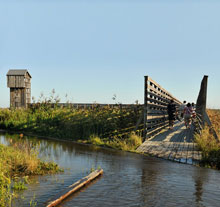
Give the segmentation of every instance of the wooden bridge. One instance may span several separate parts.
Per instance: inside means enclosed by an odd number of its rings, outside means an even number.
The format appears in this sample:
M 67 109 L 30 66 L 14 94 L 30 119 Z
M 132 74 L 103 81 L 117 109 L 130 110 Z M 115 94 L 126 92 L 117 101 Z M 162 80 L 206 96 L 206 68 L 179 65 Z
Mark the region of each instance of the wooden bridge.
M 204 76 L 201 86 L 200 92 L 197 100 L 196 107 L 197 105 L 196 111 L 198 115 L 194 120 L 190 128 L 186 130 L 183 120 L 176 121 L 173 129 L 171 130 L 168 129 L 167 106 L 171 99 L 173 99 L 177 107 L 181 104 L 181 102 L 157 83 L 150 78 L 151 77 L 145 76 L 145 92 L 144 115 L 144 132 L 143 134 L 145 142 L 136 150 L 139 152 L 165 159 L 183 163 L 192 164 L 197 164 L 201 159 L 201 153 L 198 148 L 196 143 L 194 141 L 194 135 L 195 131 L 198 132 L 202 129 L 202 126 L 208 117 L 206 113 L 206 105 L 207 83 L 207 76 Z
M 194 128 L 192 125 L 190 129 L 186 129 L 184 124 L 181 120 L 181 122 L 177 121 L 174 126 L 173 130 L 169 130 L 166 128 L 160 133 L 145 141 L 137 150 L 139 152 L 145 153 L 153 156 L 178 162 L 182 163 L 193 164 L 198 164 L 198 163 L 201 159 L 201 152 L 198 150 L 197 145 L 194 141 L 193 136 L 194 138 Z

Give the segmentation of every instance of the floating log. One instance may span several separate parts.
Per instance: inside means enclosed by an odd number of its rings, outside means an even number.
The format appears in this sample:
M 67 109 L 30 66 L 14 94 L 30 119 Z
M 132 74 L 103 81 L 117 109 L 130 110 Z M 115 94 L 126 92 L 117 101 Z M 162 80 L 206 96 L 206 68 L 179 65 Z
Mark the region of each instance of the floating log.
M 49 203 L 46 207 L 54 207 L 61 203 L 61 202 L 69 196 L 77 191 L 96 178 L 102 174 L 103 174 L 103 169 L 99 169 L 101 170 L 96 170 L 80 180 L 69 186 L 67 190 L 66 190 L 67 192 L 65 194 L 61 196 L 57 199 Z

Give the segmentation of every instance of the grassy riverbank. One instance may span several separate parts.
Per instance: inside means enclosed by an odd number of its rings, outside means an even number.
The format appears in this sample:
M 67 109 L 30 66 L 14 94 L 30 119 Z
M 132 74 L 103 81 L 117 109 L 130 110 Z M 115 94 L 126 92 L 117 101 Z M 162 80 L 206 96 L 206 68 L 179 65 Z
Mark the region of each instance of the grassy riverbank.
M 84 143 L 91 143 L 95 145 L 107 146 L 110 147 L 125 150 L 134 150 L 141 142 L 141 138 L 131 132 L 135 129 L 136 124 L 141 112 L 141 106 L 138 105 L 132 108 L 126 109 L 122 108 L 119 106 L 114 108 L 97 106 L 90 109 L 76 109 L 68 107 L 62 108 L 57 106 L 56 103 L 52 108 L 52 105 L 47 103 L 41 103 L 29 109 L 18 109 L 14 110 L 4 109 L 0 109 L 0 129 L 19 131 L 23 133 L 28 132 L 37 135 L 59 138 L 60 139 L 67 139 Z
M 142 143 L 142 137 L 139 136 L 134 133 L 131 133 L 127 135 L 125 139 L 121 139 L 116 137 L 113 139 L 101 139 L 100 137 L 96 136 L 92 136 L 87 140 L 82 141 L 80 140 L 77 142 L 93 144 L 94 145 L 108 147 L 125 151 L 135 151 L 137 147 L 141 145 Z
M 133 131 L 135 128 L 137 120 L 140 117 L 141 109 L 139 105 L 128 109 L 124 109 L 119 106 L 114 108 L 106 107 L 102 108 L 98 106 L 90 109 L 76 109 L 69 107 L 62 108 L 45 102 L 34 106 L 28 109 L 0 109 L 0 129 L 23 133 L 29 133 L 42 136 L 75 141 L 82 143 L 89 143 L 94 145 L 103 146 L 129 151 L 134 151 L 142 142 L 142 138 L 136 135 Z M 37 154 L 36 147 L 28 145 L 28 143 L 23 141 L 21 136 L 20 140 L 13 143 L 13 139 L 11 139 L 11 147 L 0 145 L 0 206 L 6 206 L 10 203 L 13 196 L 12 189 L 23 189 L 23 182 L 14 182 L 16 177 L 22 177 L 32 175 L 36 175 L 48 173 L 54 173 L 60 171 L 57 165 L 53 163 L 47 163 L 43 162 L 37 158 Z
M 198 144 L 198 145 L 202 152 L 202 160 L 201 164 L 204 166 L 213 168 L 220 169 L 220 140 L 216 140 L 212 133 L 211 132 L 209 127 L 207 125 L 203 130 L 201 135 L 196 135 L 196 141 Z M 219 138 L 220 138 L 220 110 L 207 110 L 207 112 L 209 116 L 213 126 Z
M 40 160 L 37 156 L 38 154 L 36 145 L 31 144 L 21 139 L 19 140 L 10 139 L 10 146 L 5 146 L 0 144 L 0 206 L 4 207 L 6 206 L 10 206 L 11 201 L 15 195 L 16 190 L 23 190 L 27 188 L 24 184 L 28 182 L 28 177 L 34 175 L 53 174 L 62 171 L 55 163 L 51 162 L 44 162 Z

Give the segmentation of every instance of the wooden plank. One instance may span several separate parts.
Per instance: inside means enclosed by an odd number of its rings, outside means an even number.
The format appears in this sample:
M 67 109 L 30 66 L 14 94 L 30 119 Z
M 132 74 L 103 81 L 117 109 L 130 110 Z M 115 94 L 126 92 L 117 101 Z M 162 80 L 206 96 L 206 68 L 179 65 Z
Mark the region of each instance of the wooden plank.
M 10 87 L 10 83 L 9 80 L 10 80 L 8 75 L 7 77 L 7 87 Z
M 166 153 L 170 152 L 169 151 L 169 147 L 171 142 L 167 142 L 161 141 L 161 144 L 163 147 L 159 153 L 158 153 L 157 157 L 163 158 L 166 159 Z
M 163 111 L 167 110 L 167 106 L 161 105 L 159 104 L 147 103 L 147 107 L 150 108 L 157 108 L 161 110 L 165 110 Z
M 163 110 L 160 110 L 148 109 L 148 115 L 167 115 L 167 111 Z
M 149 129 L 152 129 L 150 128 L 155 129 L 164 125 L 168 124 L 168 121 L 164 121 L 166 122 L 151 123 L 147 123 L 146 127 Z M 149 130 L 149 132 L 150 132 L 150 131 Z
M 148 97 L 148 103 L 152 103 L 165 107 L 167 107 L 168 104 L 162 101 L 158 100 Z
M 49 207 L 54 207 L 61 203 L 63 200 L 80 189 L 93 180 L 102 174 L 103 174 L 103 169 L 99 170 L 97 170 L 91 173 L 87 176 L 83 178 L 75 183 L 69 186 L 66 193 L 55 200 L 51 202 L 46 206 Z
M 145 86 L 144 91 L 144 127 L 143 136 L 144 140 L 146 138 L 147 130 L 146 125 L 147 121 L 148 105 L 147 107 L 148 103 L 148 93 L 147 95 L 148 89 L 148 76 L 145 76 L 145 83 L 144 88 Z
M 18 84 L 18 76 L 14 76 L 15 80 L 15 87 L 18 88 L 19 87 Z
M 163 95 L 154 93 L 150 91 L 148 91 L 148 95 L 152 98 L 153 97 L 162 101 L 165 103 L 169 103 L 169 99 L 164 96 Z
M 166 117 L 161 117 L 163 118 L 155 118 L 149 119 L 148 118 L 147 123 L 157 123 L 162 122 L 162 123 L 166 121 L 167 121 Z
M 13 87 L 14 89 L 15 85 L 15 77 L 13 76 L 9 76 L 9 87 Z
M 149 81 L 155 85 L 156 87 L 160 89 L 163 94 L 164 91 L 165 94 L 163 95 L 167 95 L 165 96 L 169 97 L 169 99 L 173 99 L 171 98 L 175 99 L 175 97 L 166 90 L 153 80 L 149 77 Z
M 25 83 L 24 76 L 21 76 L 20 84 L 22 88 L 23 87 L 24 88 L 25 87 Z
M 167 94 L 162 92 L 161 89 L 159 92 L 157 88 L 156 90 L 153 86 L 149 85 L 148 86 L 148 93 L 152 93 L 152 96 L 154 94 L 160 97 L 162 97 L 166 100 L 170 100 L 171 99 Z
M 171 152 L 168 157 L 168 159 L 174 161 L 176 154 L 178 150 L 179 146 L 180 143 L 178 142 L 173 142 L 173 144 Z
M 170 101 L 170 99 L 174 99 L 175 102 L 179 104 L 181 104 L 181 102 L 173 96 L 173 95 L 163 88 L 157 83 L 149 77 L 148 78 L 148 82 L 152 83 L 151 84 L 150 84 L 148 85 L 152 87 L 149 87 L 151 89 L 157 93 L 161 91 L 161 94 L 165 94 L 163 95 L 166 96 Z M 151 85 L 152 84 L 153 84 L 153 86 Z
M 150 115 L 148 115 L 148 120 L 155 119 L 169 118 L 168 117 L 167 113 L 166 115 L 164 114 L 165 115 L 152 114 Z
M 166 125 L 164 125 L 155 129 L 151 130 L 148 131 L 151 131 L 147 134 L 147 138 L 149 138 L 156 135 L 157 134 L 163 129 L 169 126 L 168 125 L 167 123 Z

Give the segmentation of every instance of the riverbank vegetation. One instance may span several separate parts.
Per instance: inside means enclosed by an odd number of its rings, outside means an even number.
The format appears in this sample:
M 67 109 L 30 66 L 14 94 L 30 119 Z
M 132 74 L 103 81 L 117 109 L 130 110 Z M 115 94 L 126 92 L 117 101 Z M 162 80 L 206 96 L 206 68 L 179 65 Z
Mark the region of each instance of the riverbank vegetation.
M 142 143 L 142 137 L 139 136 L 134 133 L 130 132 L 125 139 L 121 139 L 116 137 L 113 139 L 101 139 L 100 137 L 91 135 L 89 139 L 85 141 L 81 141 L 83 143 L 90 143 L 94 145 L 103 146 L 117 149 L 125 151 L 135 151 L 137 147 L 141 145 Z M 78 141 L 80 142 L 80 140 Z
M 136 124 L 142 112 L 142 107 L 138 104 L 132 107 L 124 108 L 119 104 L 114 107 L 101 107 L 97 104 L 89 108 L 74 108 L 70 105 L 67 104 L 65 107 L 61 107 L 58 103 L 57 99 L 52 98 L 33 105 L 27 109 L 0 109 L 0 129 L 4 130 L 41 136 L 76 141 L 82 143 L 87 143 L 95 145 L 109 147 L 122 150 L 133 151 L 142 143 L 142 138 L 136 134 L 140 135 L 142 131 L 136 128 Z M 59 172 L 60 170 L 56 164 L 43 162 L 37 158 L 37 153 L 36 146 L 24 141 L 21 136 L 19 140 L 13 141 L 15 139 L 11 139 L 10 144 L 12 146 L 6 146 L 0 145 L 0 206 L 6 206 L 10 203 L 13 196 L 13 191 L 25 189 L 26 188 L 24 184 L 27 176 Z
M 135 149 L 141 142 L 141 138 L 136 135 L 142 133 L 138 128 L 135 135 L 133 131 L 135 130 L 137 121 L 142 113 L 142 106 L 136 105 L 128 108 L 124 108 L 120 105 L 113 107 L 101 107 L 97 104 L 90 108 L 74 108 L 67 104 L 67 107 L 61 107 L 58 103 L 57 99 L 52 98 L 33 105 L 28 109 L 0 109 L 0 129 L 3 129 L 13 131 L 19 131 L 23 133 L 30 133 L 47 137 L 53 137 L 61 139 L 65 139 L 98 145 L 102 145 L 119 149 L 126 150 Z
M 26 185 L 28 181 L 29 176 L 36 175 L 50 174 L 57 173 L 63 171 L 58 166 L 58 165 L 52 162 L 44 162 L 38 158 L 37 145 L 24 141 L 21 136 L 20 140 L 13 141 L 15 140 L 10 138 L 10 146 L 5 146 L 0 143 L 0 206 L 3 207 L 10 206 L 11 202 L 13 198 L 17 194 L 15 192 L 19 190 L 23 190 L 27 189 Z
M 196 137 L 196 141 L 198 144 L 198 145 L 202 152 L 202 160 L 201 165 L 208 167 L 219 169 L 220 169 L 220 140 L 217 140 L 214 136 L 210 127 L 206 126 L 202 131 L 201 135 L 197 134 Z M 215 130 L 219 138 L 220 138 L 220 110 L 212 110 L 208 109 L 207 112 L 211 120 L 213 129 Z

